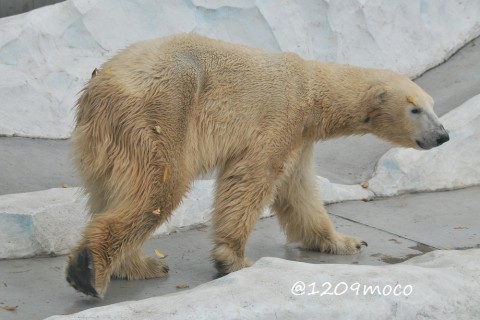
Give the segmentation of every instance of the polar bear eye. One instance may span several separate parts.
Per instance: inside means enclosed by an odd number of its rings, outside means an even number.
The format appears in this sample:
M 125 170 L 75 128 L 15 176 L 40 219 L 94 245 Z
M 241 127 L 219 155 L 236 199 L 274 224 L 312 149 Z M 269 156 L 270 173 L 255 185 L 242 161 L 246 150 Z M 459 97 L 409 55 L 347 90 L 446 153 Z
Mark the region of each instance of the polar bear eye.
M 423 111 L 422 110 L 418 108 L 415 108 L 411 110 L 411 113 L 415 114 L 419 114 Z

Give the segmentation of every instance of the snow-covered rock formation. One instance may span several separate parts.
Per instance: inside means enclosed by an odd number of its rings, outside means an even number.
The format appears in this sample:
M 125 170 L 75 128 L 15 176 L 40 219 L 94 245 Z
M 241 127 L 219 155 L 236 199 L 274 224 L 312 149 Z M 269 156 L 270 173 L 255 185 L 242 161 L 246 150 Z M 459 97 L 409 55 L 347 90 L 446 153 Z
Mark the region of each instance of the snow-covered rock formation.
M 49 317 L 48 320 L 98 319 L 135 320 L 162 319 L 349 319 L 453 319 L 480 319 L 480 306 L 478 302 L 480 282 L 480 248 L 462 251 L 435 251 L 396 265 L 370 266 L 328 264 L 319 265 L 288 261 L 276 258 L 262 258 L 251 267 L 199 286 L 193 289 L 163 296 L 137 301 L 131 301 L 90 309 L 71 315 Z
M 87 217 L 84 212 L 85 200 L 79 197 L 78 189 L 72 188 L 70 189 L 53 189 L 44 191 L 0 196 L 0 259 L 9 258 L 22 258 L 36 255 L 65 254 L 69 253 L 79 236 L 81 231 L 80 227 L 84 225 Z
M 26 193 L 4 195 L 0 196 L 0 259 L 9 258 L 23 258 L 38 255 L 55 255 L 68 254 L 79 238 L 88 217 L 86 207 L 86 200 L 79 188 L 62 188 Z M 214 180 L 198 180 L 193 185 L 190 191 L 167 223 L 163 225 L 155 232 L 155 236 L 180 230 L 187 229 L 199 224 L 208 223 L 214 194 Z M 318 177 L 319 185 L 322 191 L 322 196 L 326 203 L 331 203 L 346 200 L 358 200 L 371 197 L 372 193 L 359 186 L 350 186 L 334 184 L 323 178 Z M 273 214 L 267 209 L 262 216 L 269 216 Z

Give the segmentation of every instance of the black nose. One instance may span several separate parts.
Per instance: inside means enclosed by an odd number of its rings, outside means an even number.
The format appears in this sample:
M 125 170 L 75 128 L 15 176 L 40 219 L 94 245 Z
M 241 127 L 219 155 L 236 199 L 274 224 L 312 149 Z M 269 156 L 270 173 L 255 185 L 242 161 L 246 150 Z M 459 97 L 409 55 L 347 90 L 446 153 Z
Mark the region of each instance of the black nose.
M 444 134 L 439 137 L 436 141 L 437 142 L 437 146 L 441 145 L 446 142 L 449 141 L 449 137 L 448 133 L 446 134 Z

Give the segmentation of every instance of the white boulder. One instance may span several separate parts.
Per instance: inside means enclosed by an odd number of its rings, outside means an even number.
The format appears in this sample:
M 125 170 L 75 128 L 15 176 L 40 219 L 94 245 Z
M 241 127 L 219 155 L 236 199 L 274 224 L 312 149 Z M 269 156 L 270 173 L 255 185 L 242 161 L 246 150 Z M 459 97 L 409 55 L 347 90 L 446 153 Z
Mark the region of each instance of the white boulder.
M 394 148 L 388 151 L 378 162 L 373 176 L 369 183 L 369 189 L 377 196 L 391 196 L 409 192 L 433 191 L 457 189 L 480 184 L 480 95 L 477 95 L 460 106 L 441 117 L 441 121 L 450 134 L 450 141 L 439 147 L 426 151 Z
M 480 285 L 480 248 L 462 251 L 435 251 L 397 265 L 377 266 L 326 264 L 311 264 L 289 261 L 276 258 L 263 258 L 250 267 L 186 291 L 138 301 L 131 301 L 90 309 L 71 315 L 49 317 L 48 320 L 68 320 L 92 318 L 98 319 L 135 320 L 162 319 L 361 319 L 453 319 L 480 319 L 480 309 L 478 289 Z
M 18 194 L 0 195 L 0 259 L 9 258 L 23 258 L 38 255 L 56 255 L 67 254 L 79 238 L 82 230 L 88 218 L 86 207 L 86 200 L 80 188 L 65 188 Z M 197 180 L 169 221 L 157 229 L 154 236 L 190 228 L 196 225 L 209 222 L 214 193 L 215 180 Z M 331 183 L 326 179 L 318 177 L 319 185 L 322 197 L 326 203 L 331 203 L 346 200 L 357 200 L 372 197 L 372 193 L 357 186 L 336 185 Z M 272 215 L 271 211 L 266 208 L 263 217 Z
M 305 58 L 391 69 L 414 76 L 443 61 L 464 44 L 480 34 L 480 1 L 474 0 L 438 2 L 430 1 L 371 1 L 357 0 L 335 1 L 285 1 L 199 0 L 185 1 L 125 0 L 120 2 L 113 0 L 69 0 L 58 4 L 41 8 L 24 14 L 0 19 L 0 95 L 2 99 L 0 111 L 0 135 L 54 138 L 68 138 L 73 126 L 73 106 L 83 84 L 90 78 L 91 72 L 119 50 L 136 41 L 183 32 L 195 32 L 212 37 L 262 48 L 273 51 L 293 51 Z
M 328 204 L 340 202 L 344 201 L 359 200 L 369 200 L 375 197 L 373 193 L 360 185 L 348 185 L 333 183 L 327 179 L 321 176 L 317 176 L 317 184 L 321 199 L 323 200 L 324 204 Z
M 4 195 L 0 197 L 0 259 L 9 258 L 24 258 L 36 255 L 67 254 L 76 242 L 80 234 L 80 227 L 85 224 L 86 219 L 84 198 L 79 196 L 79 190 L 75 188 L 69 189 L 53 189 L 37 192 Z

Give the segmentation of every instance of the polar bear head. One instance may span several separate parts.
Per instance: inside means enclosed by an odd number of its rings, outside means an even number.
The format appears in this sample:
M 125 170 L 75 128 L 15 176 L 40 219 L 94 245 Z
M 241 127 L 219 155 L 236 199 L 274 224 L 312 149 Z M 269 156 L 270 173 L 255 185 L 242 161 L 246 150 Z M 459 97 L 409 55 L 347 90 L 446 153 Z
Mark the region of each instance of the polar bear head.
M 364 126 L 368 132 L 372 133 L 398 146 L 405 147 L 410 147 L 418 149 L 430 149 L 441 145 L 449 140 L 449 135 L 439 120 L 433 109 L 433 99 L 422 89 L 407 77 L 391 72 L 382 72 L 381 81 L 371 86 L 366 93 L 367 113 L 363 118 Z

